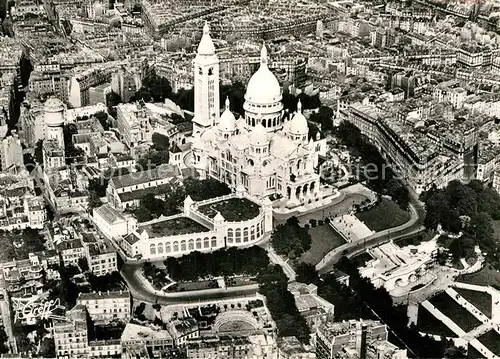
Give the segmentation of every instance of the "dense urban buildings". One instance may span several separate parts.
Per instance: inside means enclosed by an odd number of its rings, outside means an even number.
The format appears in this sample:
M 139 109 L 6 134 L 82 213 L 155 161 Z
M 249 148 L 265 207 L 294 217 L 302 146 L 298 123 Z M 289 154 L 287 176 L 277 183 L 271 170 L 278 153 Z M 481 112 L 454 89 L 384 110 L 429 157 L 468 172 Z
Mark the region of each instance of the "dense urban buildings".
M 500 358 L 499 224 L 500 212 L 500 21 L 500 7 L 494 2 L 432 1 L 298 0 L 203 0 L 49 1 L 15 0 L 0 15 L 0 274 L 0 356 L 27 358 L 173 358 L 310 359 Z

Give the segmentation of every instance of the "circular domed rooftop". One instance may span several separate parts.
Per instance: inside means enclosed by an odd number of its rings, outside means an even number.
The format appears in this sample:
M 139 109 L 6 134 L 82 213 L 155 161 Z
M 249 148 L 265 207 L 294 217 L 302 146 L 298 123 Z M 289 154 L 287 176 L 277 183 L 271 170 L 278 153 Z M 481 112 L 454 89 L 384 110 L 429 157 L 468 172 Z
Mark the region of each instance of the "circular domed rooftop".
M 254 127 L 249 136 L 250 144 L 254 146 L 264 146 L 268 144 L 269 140 L 268 134 L 266 130 L 260 122 Z
M 301 109 L 302 111 L 300 99 L 297 106 L 297 112 L 292 119 L 290 125 L 290 133 L 296 135 L 301 135 L 308 134 L 309 129 L 308 128 L 308 124 L 305 116 L 302 114 Z
M 44 104 L 44 113 L 45 111 L 44 120 L 47 126 L 53 126 L 57 126 L 56 127 L 64 125 L 64 117 L 63 112 L 65 108 L 63 102 L 56 98 L 49 98 Z
M 272 104 L 281 101 L 282 96 L 281 93 L 281 89 L 277 79 L 267 66 L 267 50 L 264 43 L 261 52 L 261 64 L 257 72 L 253 74 L 248 83 L 244 100 L 257 104 Z

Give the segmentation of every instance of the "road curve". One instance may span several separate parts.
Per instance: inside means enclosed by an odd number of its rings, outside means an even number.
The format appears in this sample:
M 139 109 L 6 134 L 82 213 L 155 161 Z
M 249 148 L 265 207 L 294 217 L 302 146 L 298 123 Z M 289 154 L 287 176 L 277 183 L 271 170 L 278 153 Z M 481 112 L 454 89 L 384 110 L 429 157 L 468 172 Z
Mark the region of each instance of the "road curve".
M 324 274 L 333 270 L 334 264 L 338 262 L 343 255 L 352 256 L 372 247 L 394 240 L 410 236 L 418 233 L 424 230 L 424 228 L 421 224 L 422 215 L 417 210 L 414 204 L 410 203 L 409 207 L 411 216 L 409 221 L 399 226 L 384 230 L 376 233 L 362 240 L 345 244 L 333 249 L 333 250 L 326 254 L 324 258 L 316 265 L 316 269 L 320 274 Z
M 126 283 L 134 299 L 151 303 L 156 303 L 164 305 L 169 305 L 212 300 L 253 296 L 258 292 L 258 285 L 250 285 L 242 287 L 233 287 L 226 289 L 212 290 L 208 291 L 182 292 L 171 293 L 161 292 L 161 294 L 156 294 L 155 291 L 142 275 L 140 268 L 143 264 L 137 264 L 125 263 L 120 272 Z

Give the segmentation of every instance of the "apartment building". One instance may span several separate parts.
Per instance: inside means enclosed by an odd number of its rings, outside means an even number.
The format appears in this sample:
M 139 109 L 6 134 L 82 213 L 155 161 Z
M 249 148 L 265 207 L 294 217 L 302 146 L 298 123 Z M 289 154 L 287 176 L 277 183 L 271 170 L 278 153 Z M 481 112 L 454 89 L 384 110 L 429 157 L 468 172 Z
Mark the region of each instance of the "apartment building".
M 440 124 L 442 126 L 426 133 L 414 130 L 414 121 L 403 122 L 401 117 L 396 114 L 390 114 L 375 106 L 356 103 L 349 107 L 348 121 L 360 129 L 362 134 L 366 135 L 378 149 L 396 173 L 402 174 L 410 186 L 419 194 L 434 184 L 440 188 L 446 186 L 449 181 L 457 179 L 462 180 L 466 174 L 464 171 L 468 153 L 477 145 L 477 136 L 472 128 L 463 129 L 449 133 L 453 119 L 450 120 L 450 125 Z
M 138 172 L 112 178 L 109 183 L 106 191 L 106 195 L 108 199 L 108 203 L 114 208 L 122 210 L 130 206 L 138 205 L 141 198 L 148 193 L 159 194 L 171 185 L 182 182 L 182 173 L 178 166 L 169 164 L 162 165 L 150 170 Z
M 351 348 L 355 350 L 360 358 L 366 358 L 367 346 L 369 343 L 382 340 L 387 342 L 388 338 L 387 326 L 377 321 L 367 320 L 349 320 L 351 321 L 337 322 L 333 323 L 329 322 L 320 326 L 315 334 L 316 344 L 316 354 L 318 359 L 331 359 L 336 358 L 336 355 L 345 348 Z
M 117 106 L 117 123 L 118 131 L 121 135 L 123 141 L 130 149 L 144 143 L 151 143 L 152 129 L 146 106 L 138 102 L 133 104 L 121 104 Z
M 475 68 L 488 67 L 492 65 L 493 61 L 493 53 L 491 48 L 473 43 L 463 43 L 457 51 L 457 62 L 468 67 Z
M 6 170 L 8 168 L 13 165 L 23 165 L 23 154 L 22 149 L 21 142 L 16 132 L 13 132 L 11 136 L 6 137 L 2 140 L 1 157 L 1 166 L 2 170 Z
M 87 310 L 85 306 L 81 305 L 77 305 L 66 313 L 67 321 L 54 322 L 53 327 L 53 332 L 57 359 L 88 359 L 88 338 L 87 315 Z
M 456 80 L 450 80 L 441 83 L 433 89 L 433 93 L 432 94 L 434 99 L 439 102 L 448 102 L 452 104 L 454 108 L 459 108 L 463 107 L 467 96 L 467 91 L 461 87 L 459 82 Z
M 117 256 L 116 252 L 111 244 L 108 240 L 99 238 L 95 231 L 90 233 L 82 233 L 82 242 L 85 248 L 85 252 L 89 268 L 92 273 L 98 276 L 102 276 L 108 274 L 118 271 L 117 262 Z
M 78 266 L 78 260 L 81 258 L 85 258 L 86 251 L 79 238 L 74 238 L 76 239 L 66 240 L 56 244 L 56 249 L 61 255 L 63 262 L 64 266 L 68 266 L 72 265 L 74 266 Z
M 192 340 L 186 343 L 186 355 L 187 359 L 204 358 L 237 359 L 252 359 L 271 358 L 275 356 L 277 351 L 275 339 L 263 334 L 251 335 L 247 337 L 210 337 Z
M 5 288 L 13 304 L 15 318 L 15 322 L 21 325 L 35 325 L 41 318 L 37 315 L 33 313 L 25 313 L 13 303 L 15 302 L 24 304 L 32 299 L 36 300 L 40 295 L 44 295 L 44 287 L 48 281 L 56 281 L 60 280 L 60 276 L 59 272 L 56 268 L 59 264 L 59 257 L 56 251 L 52 250 L 47 250 L 28 254 L 28 259 L 19 260 L 15 260 L 11 262 L 6 262 L 2 264 L 2 273 L 5 283 Z
M 116 319 L 126 322 L 130 319 L 131 313 L 131 299 L 129 291 L 117 291 L 111 292 L 107 292 L 91 293 L 80 293 L 77 299 L 77 305 L 82 305 L 86 307 L 91 319 L 94 323 L 107 322 Z

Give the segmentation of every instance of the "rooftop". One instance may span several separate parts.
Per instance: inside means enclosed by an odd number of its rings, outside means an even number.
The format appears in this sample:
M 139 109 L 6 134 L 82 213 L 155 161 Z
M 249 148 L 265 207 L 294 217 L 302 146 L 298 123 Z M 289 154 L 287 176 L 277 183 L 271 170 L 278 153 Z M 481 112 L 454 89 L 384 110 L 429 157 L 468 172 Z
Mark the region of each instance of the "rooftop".
M 101 292 L 85 293 L 80 293 L 78 296 L 78 300 L 93 300 L 102 299 L 123 298 L 129 298 L 130 294 L 128 291 L 109 291 L 105 292 Z
M 167 340 L 172 341 L 173 339 L 169 333 L 165 330 L 155 330 L 152 328 L 135 324 L 128 323 L 125 328 L 122 334 L 121 339 L 122 342 L 143 342 L 147 340 Z
M 168 164 L 164 164 L 150 170 L 132 173 L 125 175 L 111 178 L 111 182 L 115 187 L 117 189 L 150 182 L 157 180 L 171 178 L 181 176 L 181 172 L 178 166 Z
M 106 203 L 100 207 L 94 210 L 101 216 L 101 217 L 105 219 L 107 223 L 113 224 L 121 222 L 125 222 L 126 220 L 120 212 L 116 211 L 113 207 Z
M 169 219 L 162 221 L 157 222 L 139 227 L 138 232 L 146 231 L 150 237 L 156 238 L 168 236 L 179 235 L 193 233 L 205 232 L 209 231 L 209 229 L 197 222 L 188 217 L 176 217 L 178 218 Z
M 213 219 L 219 212 L 226 221 L 230 222 L 250 220 L 258 216 L 260 209 L 259 205 L 245 198 L 233 198 L 225 200 L 205 205 L 199 206 L 197 210 Z

